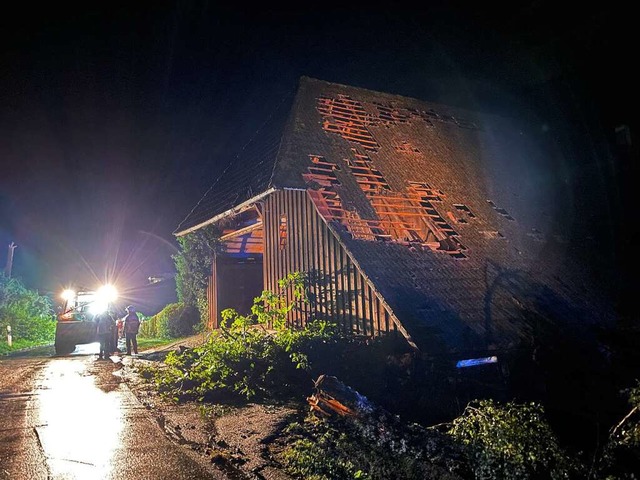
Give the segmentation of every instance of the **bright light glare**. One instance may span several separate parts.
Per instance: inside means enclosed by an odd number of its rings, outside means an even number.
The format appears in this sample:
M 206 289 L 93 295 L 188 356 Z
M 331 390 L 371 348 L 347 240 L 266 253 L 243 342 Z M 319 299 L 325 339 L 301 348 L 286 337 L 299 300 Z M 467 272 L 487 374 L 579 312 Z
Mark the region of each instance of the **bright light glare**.
M 108 303 L 100 300 L 97 300 L 90 304 L 89 308 L 89 312 L 94 315 L 104 312 L 108 309 Z
M 63 300 L 67 301 L 71 300 L 75 297 L 76 293 L 73 290 L 67 289 L 62 292 L 61 297 Z
M 116 478 L 117 455 L 123 451 L 122 436 L 127 404 L 127 399 L 119 389 L 107 393 L 97 386 L 93 375 L 86 374 L 89 363 L 66 359 L 49 363 L 44 373 L 41 395 L 36 395 L 34 401 L 40 414 L 35 429 L 50 471 L 51 478 L 83 478 L 99 479 Z M 97 353 L 97 346 L 93 344 L 93 353 Z M 93 441 L 97 435 L 99 440 Z
M 98 302 L 106 303 L 110 303 L 116 300 L 118 296 L 116 288 L 112 285 L 106 284 L 102 286 L 97 290 L 97 298 Z
M 115 287 L 109 284 L 106 284 L 97 289 L 95 297 L 89 308 L 90 313 L 95 314 L 101 313 L 107 310 L 110 304 L 117 299 L 117 291 Z

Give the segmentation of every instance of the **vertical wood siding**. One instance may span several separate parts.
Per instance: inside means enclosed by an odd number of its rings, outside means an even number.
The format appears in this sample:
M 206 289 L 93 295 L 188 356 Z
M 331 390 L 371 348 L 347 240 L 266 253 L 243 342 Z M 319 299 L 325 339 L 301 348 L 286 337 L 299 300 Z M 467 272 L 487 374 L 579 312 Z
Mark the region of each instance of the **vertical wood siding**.
M 217 295 L 216 288 L 217 284 L 216 279 L 217 277 L 215 257 L 212 266 L 211 275 L 209 279 L 207 290 L 207 298 L 208 302 L 209 314 L 208 327 L 209 329 L 218 328 L 217 311 Z
M 347 332 L 365 335 L 374 335 L 395 330 L 395 318 L 353 262 L 351 258 L 321 217 L 305 190 L 285 190 L 276 192 L 265 199 L 263 214 L 264 236 L 264 254 L 263 261 L 265 289 L 278 290 L 278 280 L 295 271 L 308 273 L 310 305 L 301 305 L 299 311 L 292 311 L 288 319 L 291 326 L 302 326 L 314 318 L 331 320 L 337 323 Z M 286 242 L 281 245 L 282 216 L 286 216 Z

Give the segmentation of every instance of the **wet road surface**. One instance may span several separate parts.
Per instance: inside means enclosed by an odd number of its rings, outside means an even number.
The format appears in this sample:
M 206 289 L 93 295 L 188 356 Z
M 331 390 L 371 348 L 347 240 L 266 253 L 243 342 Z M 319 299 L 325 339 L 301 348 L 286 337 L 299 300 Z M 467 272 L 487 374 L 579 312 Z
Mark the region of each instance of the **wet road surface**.
M 119 358 L 113 357 L 115 361 L 97 361 L 91 345 L 69 356 L 56 357 L 46 349 L 32 352 L 29 356 L 0 359 L 0 479 L 196 479 L 213 478 L 222 479 L 226 477 L 195 453 L 170 441 L 149 414 L 118 376 Z

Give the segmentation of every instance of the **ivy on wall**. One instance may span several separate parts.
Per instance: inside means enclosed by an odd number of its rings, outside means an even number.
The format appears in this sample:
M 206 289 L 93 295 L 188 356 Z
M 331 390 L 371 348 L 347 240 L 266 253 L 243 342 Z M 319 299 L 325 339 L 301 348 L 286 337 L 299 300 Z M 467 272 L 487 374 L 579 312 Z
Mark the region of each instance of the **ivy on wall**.
M 177 238 L 180 248 L 180 252 L 172 256 L 176 267 L 176 291 L 179 302 L 189 306 L 198 307 L 202 321 L 206 321 L 208 313 L 208 304 L 206 292 L 213 261 L 215 255 L 223 251 L 223 244 L 219 239 L 219 232 L 214 226 L 209 225 Z

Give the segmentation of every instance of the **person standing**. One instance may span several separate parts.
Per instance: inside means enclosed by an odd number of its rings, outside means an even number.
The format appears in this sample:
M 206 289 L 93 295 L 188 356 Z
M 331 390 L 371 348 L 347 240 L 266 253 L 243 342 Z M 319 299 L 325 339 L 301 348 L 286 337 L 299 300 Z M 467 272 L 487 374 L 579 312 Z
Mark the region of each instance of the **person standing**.
M 130 305 L 126 307 L 127 315 L 123 318 L 125 338 L 126 341 L 127 355 L 131 355 L 132 347 L 134 354 L 138 354 L 137 336 L 139 329 L 140 321 L 134 307 Z
M 115 327 L 115 323 L 112 316 L 106 311 L 96 314 L 96 322 L 97 334 L 100 345 L 100 349 L 98 359 L 107 359 L 112 351 L 112 342 L 113 330 Z
M 118 343 L 120 336 L 120 327 L 121 319 L 117 319 L 116 314 L 111 310 L 109 310 L 109 314 L 114 320 L 113 332 L 112 339 L 111 350 L 114 354 L 121 353 L 118 347 Z
M 116 321 L 116 335 L 118 339 L 123 339 L 125 338 L 124 331 L 124 318 L 118 318 Z M 117 341 L 116 344 L 117 346 Z

